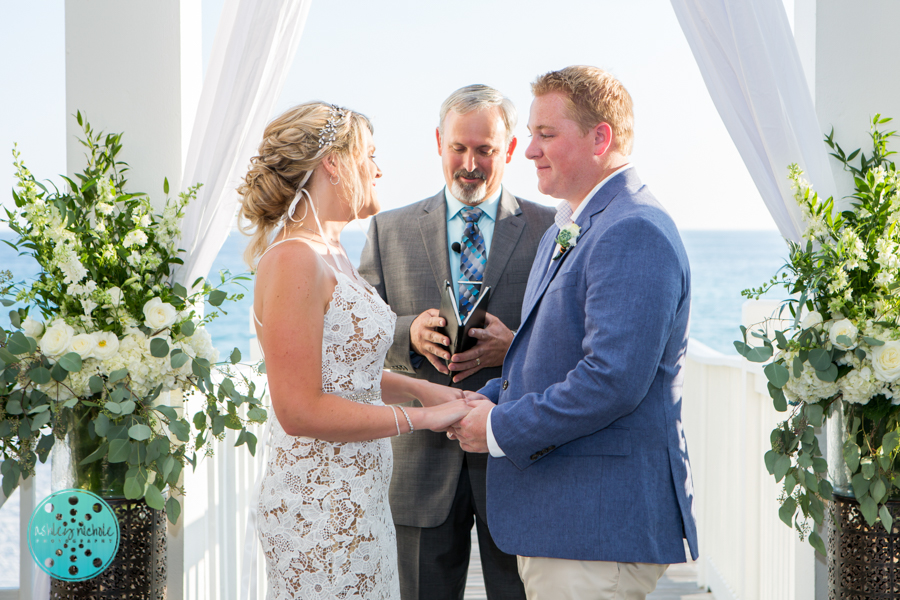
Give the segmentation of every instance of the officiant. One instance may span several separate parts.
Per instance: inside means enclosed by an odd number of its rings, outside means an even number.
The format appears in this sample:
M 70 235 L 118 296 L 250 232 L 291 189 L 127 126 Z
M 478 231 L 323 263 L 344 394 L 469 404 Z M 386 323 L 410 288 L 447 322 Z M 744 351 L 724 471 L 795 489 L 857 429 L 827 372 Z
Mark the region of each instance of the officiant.
M 441 106 L 436 139 L 446 186 L 434 196 L 399 209 L 379 213 L 372 219 L 359 270 L 397 314 L 394 342 L 384 366 L 393 371 L 468 390 L 479 390 L 488 380 L 499 376 L 503 359 L 517 329 L 528 276 L 541 237 L 554 220 L 554 210 L 515 196 L 501 185 L 505 167 L 512 159 L 516 144 L 514 133 L 518 115 L 512 102 L 496 90 L 484 85 L 470 85 L 453 92 Z M 473 522 L 476 526 L 486 589 L 491 599 L 525 600 L 515 558 L 498 550 L 487 528 L 485 487 L 486 455 L 462 452 L 458 444 L 440 433 L 417 431 L 411 435 L 393 437 L 394 465 L 390 499 L 397 535 L 402 600 L 462 600 L 465 587 Z M 463 319 L 486 287 L 492 288 L 484 327 L 470 331 L 477 342 L 471 350 L 451 356 L 447 348 L 449 340 L 440 330 L 446 324 L 438 314 L 445 282 L 450 280 Z

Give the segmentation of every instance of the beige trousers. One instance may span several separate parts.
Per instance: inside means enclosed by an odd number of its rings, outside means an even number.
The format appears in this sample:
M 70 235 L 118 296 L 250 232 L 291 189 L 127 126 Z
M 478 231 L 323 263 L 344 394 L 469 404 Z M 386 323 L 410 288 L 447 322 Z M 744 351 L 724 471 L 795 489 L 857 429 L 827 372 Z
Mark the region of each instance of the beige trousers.
M 551 558 L 518 556 L 518 569 L 523 582 L 528 600 L 642 600 L 655 589 L 659 579 L 664 573 L 668 565 L 595 561 L 583 561 Z

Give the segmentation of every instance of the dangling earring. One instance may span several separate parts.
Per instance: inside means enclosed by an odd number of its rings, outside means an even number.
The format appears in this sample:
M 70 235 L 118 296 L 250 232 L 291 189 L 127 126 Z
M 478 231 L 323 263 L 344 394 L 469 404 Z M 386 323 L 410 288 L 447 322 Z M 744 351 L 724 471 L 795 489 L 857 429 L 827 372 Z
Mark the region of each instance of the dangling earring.
M 339 184 L 340 182 L 340 177 L 338 176 L 336 181 L 333 180 L 333 176 L 331 177 L 330 178 L 330 183 L 335 186 Z

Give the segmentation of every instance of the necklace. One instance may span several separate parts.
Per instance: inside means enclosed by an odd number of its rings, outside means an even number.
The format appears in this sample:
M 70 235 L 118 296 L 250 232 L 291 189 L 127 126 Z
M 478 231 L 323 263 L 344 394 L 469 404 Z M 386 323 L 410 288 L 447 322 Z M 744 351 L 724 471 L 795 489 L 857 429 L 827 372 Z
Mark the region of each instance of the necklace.
M 326 242 L 336 246 L 342 248 L 340 241 L 333 241 L 328 242 L 324 236 L 319 232 L 306 227 L 300 222 L 299 227 L 302 229 L 309 232 L 314 236 L 316 236 L 320 238 Z

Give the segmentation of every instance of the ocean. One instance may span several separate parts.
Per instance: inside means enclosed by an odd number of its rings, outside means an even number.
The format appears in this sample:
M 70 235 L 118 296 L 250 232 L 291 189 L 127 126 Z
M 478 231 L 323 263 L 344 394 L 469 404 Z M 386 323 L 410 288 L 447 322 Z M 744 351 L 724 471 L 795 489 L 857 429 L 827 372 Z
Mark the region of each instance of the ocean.
M 726 355 L 735 353 L 732 343 L 739 335 L 738 329 L 743 301 L 741 290 L 760 285 L 767 281 L 785 261 L 787 254 L 786 244 L 777 231 L 689 231 L 681 232 L 692 271 L 692 308 L 691 337 Z M 228 313 L 217 318 L 208 328 L 222 356 L 228 355 L 233 347 L 237 347 L 245 357 L 249 356 L 249 325 L 252 290 L 234 287 L 232 291 L 242 291 L 245 295 L 243 300 L 222 306 Z M 248 273 L 248 268 L 241 258 L 248 239 L 235 230 L 229 236 L 217 257 L 210 272 L 210 280 L 217 281 L 217 272 L 227 270 L 233 274 Z M 34 277 L 37 270 L 36 263 L 28 256 L 17 256 L 7 244 L 0 244 L 0 264 L 12 271 L 15 279 L 21 281 Z M 365 232 L 352 224 L 343 233 L 342 242 L 351 260 L 357 265 L 365 242 Z M 0 233 L 0 240 L 11 240 L 12 232 Z M 784 295 L 778 290 L 768 296 L 778 298 Z M 8 327 L 8 317 L 2 320 Z
M 682 236 L 691 265 L 692 279 L 692 306 L 691 337 L 722 353 L 736 354 L 732 342 L 738 338 L 742 302 L 741 290 L 758 286 L 767 281 L 784 262 L 787 254 L 786 244 L 778 233 L 773 231 L 683 231 Z M 244 300 L 223 307 L 227 312 L 208 326 L 214 342 L 223 357 L 230 354 L 233 347 L 237 347 L 245 358 L 249 358 L 249 329 L 252 289 L 245 291 Z M 17 490 L 0 511 L 0 588 L 18 586 L 19 536 L 18 512 L 19 494 Z M 241 258 L 248 239 L 236 231 L 230 234 L 212 267 L 210 278 L 216 280 L 218 271 L 228 270 L 233 274 L 246 273 L 248 269 Z M 18 256 L 7 244 L 0 244 L 0 265 L 12 271 L 17 282 L 34 276 L 38 267 L 30 256 Z M 365 242 L 365 232 L 351 224 L 341 238 L 350 259 L 357 265 Z M 38 499 L 46 496 L 50 490 L 49 468 L 38 468 L 36 483 Z M 0 233 L 0 240 L 10 240 L 12 233 Z M 3 316 L 1 321 L 9 328 L 8 317 Z M 768 297 L 782 297 L 777 292 Z

